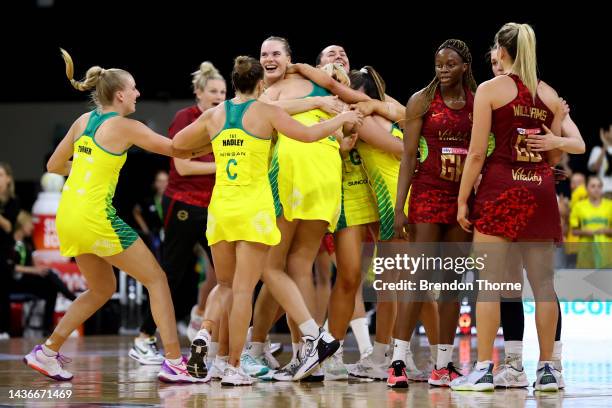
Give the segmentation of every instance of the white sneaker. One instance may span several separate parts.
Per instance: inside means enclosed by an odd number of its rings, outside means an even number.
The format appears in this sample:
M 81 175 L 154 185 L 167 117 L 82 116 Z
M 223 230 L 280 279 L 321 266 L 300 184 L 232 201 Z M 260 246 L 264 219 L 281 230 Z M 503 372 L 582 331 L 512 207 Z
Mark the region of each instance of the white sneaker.
M 529 383 L 523 367 L 519 370 L 513 362 L 513 361 L 507 358 L 501 366 L 494 372 L 494 383 L 495 387 L 506 388 L 521 388 L 528 387 Z
M 296 371 L 300 364 L 300 361 L 297 359 L 292 359 L 287 365 L 280 369 L 275 372 L 272 378 L 277 381 L 292 381 Z
M 553 366 L 548 363 L 544 363 L 542 367 L 537 370 L 537 378 L 534 387 L 536 391 L 553 392 L 557 392 L 559 389 L 559 371 Z
M 188 339 L 191 341 L 193 341 L 201 327 L 202 323 L 204 319 L 203 315 L 199 315 L 196 313 L 197 309 L 197 304 L 192 309 L 190 315 L 190 320 L 186 331 Z
M 235 386 L 252 385 L 254 381 L 243 369 L 242 367 L 234 367 L 228 364 L 227 364 L 224 371 L 223 376 L 221 380 L 221 385 L 226 386 Z
M 452 390 L 459 391 L 490 391 L 494 390 L 493 375 L 493 365 L 491 362 L 488 367 L 480 370 L 477 370 L 475 365 L 473 370 L 467 375 L 461 376 L 451 381 L 449 385 Z
M 240 358 L 240 366 L 243 371 L 250 376 L 254 377 L 258 377 L 266 374 L 270 369 L 266 366 L 261 364 L 254 358 L 250 354 L 243 352 Z
M 413 358 L 412 352 L 409 349 L 405 356 L 405 367 L 406 375 L 407 379 L 416 382 L 423 382 L 428 381 L 429 375 L 425 372 L 419 369 L 416 365 Z
M 221 380 L 224 374 L 225 369 L 228 364 L 228 361 L 217 357 L 209 367 L 208 372 L 208 378 L 212 379 Z
M 268 335 L 264 344 L 263 351 L 263 355 L 259 357 L 260 362 L 266 366 L 271 369 L 277 369 L 281 366 L 275 357 L 274 358 L 274 353 L 282 348 L 282 343 L 274 343 L 276 345 L 279 347 L 275 350 L 273 350 L 272 344 Z
M 188 372 L 187 367 L 187 361 L 185 357 L 181 357 L 181 364 L 175 364 L 171 363 L 168 359 L 165 359 L 161 367 L 158 375 L 158 379 L 163 382 L 174 383 L 191 383 L 204 382 L 208 381 L 204 378 L 197 378 L 193 376 Z
M 562 364 L 561 360 L 553 360 L 553 365 L 556 370 L 557 370 L 558 374 L 558 379 L 559 389 L 564 389 L 565 387 L 565 382 L 562 373 L 563 367 L 562 369 Z
M 325 381 L 325 373 L 323 369 L 319 366 L 320 367 L 315 370 L 309 375 L 308 376 L 301 379 L 300 382 L 305 383 L 310 383 L 321 382 Z
M 349 367 L 349 374 L 356 377 L 363 378 L 369 378 L 377 380 L 387 380 L 388 376 L 388 365 L 386 361 L 380 364 L 375 363 L 370 355 L 360 360 L 355 364 Z
M 64 366 L 72 360 L 58 353 L 54 356 L 48 356 L 44 353 L 41 345 L 38 345 L 33 348 L 31 352 L 24 357 L 23 361 L 28 366 L 48 377 L 60 381 L 67 381 L 73 379 L 73 374 L 65 370 L 64 371 Z
M 134 339 L 134 345 L 127 354 L 133 359 L 144 365 L 162 365 L 165 359 L 164 358 L 159 351 L 157 347 L 156 338 L 153 336 L 145 339 L 139 338 Z
M 294 375 L 293 380 L 297 381 L 309 375 L 319 367 L 325 360 L 333 355 L 337 351 L 340 346 L 339 341 L 333 337 L 330 333 L 319 327 L 319 335 L 315 338 L 307 335 L 302 337 L 303 345 L 299 353 L 300 365 Z
M 323 366 L 324 370 L 325 380 L 327 381 L 348 380 L 348 372 L 346 367 L 343 362 L 343 353 L 336 352 L 333 356 L 326 361 Z

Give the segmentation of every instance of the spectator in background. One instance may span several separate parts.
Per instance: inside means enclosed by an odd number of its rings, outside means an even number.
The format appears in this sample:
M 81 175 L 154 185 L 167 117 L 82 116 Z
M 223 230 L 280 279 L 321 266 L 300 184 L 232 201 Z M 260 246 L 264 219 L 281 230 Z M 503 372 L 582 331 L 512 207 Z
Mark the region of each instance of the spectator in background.
M 31 236 L 34 228 L 31 215 L 25 211 L 21 211 L 18 216 L 15 224 L 13 236 L 15 243 L 13 259 L 14 259 L 14 271 L 10 288 L 10 293 L 23 293 L 32 294 L 45 301 L 45 309 L 43 319 L 43 336 L 48 336 L 51 332 L 53 328 L 53 315 L 54 315 L 57 293 L 62 293 L 68 300 L 73 301 L 76 297 L 67 287 L 54 270 L 47 267 L 33 266 L 32 261 L 32 248 L 28 240 Z
M 612 198 L 612 124 L 607 130 L 603 128 L 600 129 L 600 139 L 603 145 L 593 147 L 588 162 L 588 169 L 596 174 L 603 181 L 603 194 L 608 198 Z
M 132 212 L 135 220 L 139 228 L 139 232 L 158 260 L 161 260 L 161 241 L 163 241 L 163 225 L 162 196 L 168 184 L 168 172 L 161 170 L 156 173 L 152 186 L 153 194 L 145 197 L 138 203 L 134 207 Z
M 0 162 L 0 340 L 5 340 L 9 338 L 10 314 L 9 288 L 11 279 L 12 269 L 11 255 L 13 251 L 14 240 L 12 235 L 14 226 L 20 209 L 19 202 L 15 195 L 13 174 L 10 165 L 4 162 Z
M 588 199 L 580 201 L 571 209 L 570 224 L 573 234 L 579 237 L 580 246 L 578 250 L 577 268 L 612 268 L 612 251 L 610 251 L 612 240 L 612 201 L 603 197 L 603 181 L 597 176 L 591 176 L 588 180 L 587 187 Z
M 565 266 L 573 269 L 576 265 L 577 252 L 579 247 L 580 237 L 575 236 L 572 232 L 572 229 L 569 224 L 570 222 L 569 218 L 572 210 L 579 201 L 587 199 L 588 195 L 586 188 L 586 183 L 585 174 L 578 172 L 571 174 L 570 183 L 570 190 L 571 190 L 569 203 L 564 203 L 564 206 L 562 216 L 562 225 L 564 228 L 564 235 L 566 238 L 564 243 L 565 253 L 566 255 Z M 565 214 L 567 218 L 564 217 Z

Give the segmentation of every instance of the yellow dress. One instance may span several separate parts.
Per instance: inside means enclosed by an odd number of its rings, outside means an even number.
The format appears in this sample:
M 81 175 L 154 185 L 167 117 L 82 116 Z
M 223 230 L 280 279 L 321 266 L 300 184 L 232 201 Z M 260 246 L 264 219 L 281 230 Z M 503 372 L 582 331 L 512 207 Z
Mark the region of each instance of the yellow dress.
M 342 208 L 336 231 L 352 226 L 368 224 L 379 220 L 376 202 L 374 198 L 369 184 L 367 175 L 363 167 L 361 158 L 356 148 L 352 148 L 342 161 L 343 172 L 342 175 Z
M 279 133 L 271 163 L 270 172 L 270 178 L 275 200 L 276 216 L 283 214 L 289 222 L 295 219 L 310 220 L 323 220 L 329 222 L 329 231 L 334 231 L 341 211 L 342 162 L 339 152 L 339 144 L 333 135 L 313 143 L 306 143 L 297 141 Z M 311 126 L 329 118 L 328 114 L 318 109 L 292 115 L 293 118 L 306 126 Z
M 250 134 L 242 127 L 242 118 L 254 100 L 240 104 L 225 100 L 226 122 L 223 128 L 212 140 L 213 151 L 216 164 L 216 179 L 208 211 L 208 220 L 206 234 L 210 246 L 220 241 L 246 241 L 262 243 L 268 245 L 277 245 L 280 241 L 280 232 L 276 224 L 274 204 L 268 176 L 268 159 L 271 141 Z
M 380 223 L 380 239 L 384 241 L 393 238 L 394 209 L 397 193 L 397 186 L 400 162 L 393 154 L 385 152 L 362 141 L 358 141 L 357 148 L 368 176 L 370 185 L 373 191 L 377 206 Z M 403 132 L 397 127 L 393 125 L 390 132 L 396 138 L 403 140 Z M 407 214 L 407 204 L 409 200 L 407 198 L 405 209 Z
M 105 120 L 118 115 L 114 112 L 102 114 L 92 110 L 84 133 L 74 143 L 73 159 L 71 172 L 64 186 L 56 218 L 56 224 L 60 245 L 60 251 L 63 256 L 72 257 L 83 254 L 94 254 L 100 256 L 111 256 L 119 253 L 128 248 L 138 237 L 135 231 L 117 216 L 112 201 L 121 169 L 127 158 L 127 153 L 117 154 L 109 152 L 97 144 L 94 133 Z

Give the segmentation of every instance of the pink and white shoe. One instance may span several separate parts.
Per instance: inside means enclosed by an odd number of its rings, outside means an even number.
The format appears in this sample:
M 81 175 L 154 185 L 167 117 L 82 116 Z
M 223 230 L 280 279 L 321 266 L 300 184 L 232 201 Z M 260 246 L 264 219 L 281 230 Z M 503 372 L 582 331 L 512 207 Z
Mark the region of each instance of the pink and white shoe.
M 391 388 L 408 388 L 408 381 L 405 369 L 405 363 L 400 360 L 395 360 L 391 365 L 388 370 L 387 386 Z
M 445 367 L 438 369 L 434 368 L 431 373 L 428 383 L 435 386 L 449 387 L 450 383 L 459 377 L 464 376 L 453 366 L 455 365 L 451 362 Z
M 181 363 L 176 365 L 172 363 L 167 359 L 164 360 L 158 375 L 158 379 L 163 382 L 170 383 L 201 383 L 206 382 L 210 378 L 198 378 L 189 374 L 187 367 L 187 360 L 183 355 L 181 358 Z
M 72 360 L 58 353 L 54 356 L 49 356 L 44 353 L 41 345 L 38 345 L 33 348 L 31 352 L 24 357 L 23 361 L 26 365 L 48 377 L 58 381 L 68 381 L 73 378 L 73 374 L 63 369 L 65 365 L 71 362 Z

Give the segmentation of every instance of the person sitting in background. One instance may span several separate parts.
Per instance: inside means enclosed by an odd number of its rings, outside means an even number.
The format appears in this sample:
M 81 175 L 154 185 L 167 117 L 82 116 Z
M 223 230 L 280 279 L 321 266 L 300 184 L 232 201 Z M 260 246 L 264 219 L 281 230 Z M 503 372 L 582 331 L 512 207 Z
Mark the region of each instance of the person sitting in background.
M 45 309 L 43 317 L 43 331 L 45 336 L 49 334 L 53 328 L 53 317 L 55 309 L 56 300 L 58 292 L 65 296 L 68 300 L 73 301 L 76 297 L 68 288 L 53 269 L 43 266 L 33 266 L 31 257 L 32 251 L 31 245 L 28 241 L 32 234 L 34 228 L 31 215 L 25 211 L 21 211 L 18 216 L 14 228 L 13 236 L 15 241 L 14 254 L 14 270 L 10 287 L 10 293 L 23 293 L 32 294 L 45 301 Z
M 570 224 L 573 234 L 579 237 L 580 246 L 578 250 L 577 263 L 577 268 L 612 268 L 612 251 L 610 251 L 612 240 L 612 201 L 603 197 L 603 181 L 597 176 L 591 176 L 588 180 L 587 187 L 588 199 L 580 201 L 571 209 Z
M 163 224 L 162 199 L 163 194 L 168 184 L 168 174 L 165 170 L 161 170 L 156 173 L 152 186 L 153 196 L 149 195 L 143 198 L 140 202 L 135 204 L 132 213 L 135 220 L 140 230 L 140 234 L 159 261 L 161 258 L 161 241 L 163 241 Z

